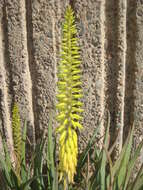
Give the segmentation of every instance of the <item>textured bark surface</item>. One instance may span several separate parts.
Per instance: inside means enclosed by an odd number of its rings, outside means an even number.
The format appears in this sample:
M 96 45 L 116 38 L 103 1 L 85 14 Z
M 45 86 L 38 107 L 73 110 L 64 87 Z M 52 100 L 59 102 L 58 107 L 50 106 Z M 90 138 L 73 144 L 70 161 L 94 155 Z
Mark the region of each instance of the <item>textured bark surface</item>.
M 97 127 L 98 120 L 105 115 L 106 111 L 109 110 L 111 117 L 111 138 L 112 140 L 119 129 L 120 131 L 118 147 L 119 152 L 126 137 L 130 126 L 134 121 L 135 125 L 135 129 L 134 148 L 139 143 L 143 135 L 143 0 L 44 0 L 0 0 L 0 127 L 3 132 L 3 135 L 7 137 L 11 148 L 12 146 L 11 121 L 11 110 L 14 100 L 18 103 L 23 124 L 25 117 L 28 122 L 28 135 L 32 142 L 36 142 L 41 135 L 42 131 L 48 127 L 49 117 L 50 112 L 54 109 L 57 77 L 56 77 L 57 65 L 59 61 L 59 55 L 61 36 L 61 24 L 63 20 L 65 8 L 70 3 L 75 11 L 82 62 L 84 99 L 83 99 L 85 111 L 84 114 L 84 130 L 81 134 L 80 143 L 81 149 L 93 133 L 94 128 Z M 104 135 L 104 127 L 107 119 L 103 119 L 101 125 L 100 135 Z M 143 159 L 141 154 L 141 161 Z

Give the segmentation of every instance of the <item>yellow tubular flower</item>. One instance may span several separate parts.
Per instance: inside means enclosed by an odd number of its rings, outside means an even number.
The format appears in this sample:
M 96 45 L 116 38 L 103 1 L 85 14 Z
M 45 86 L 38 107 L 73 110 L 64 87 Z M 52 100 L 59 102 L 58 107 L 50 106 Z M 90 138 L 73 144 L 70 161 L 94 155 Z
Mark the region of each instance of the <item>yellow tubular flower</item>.
M 74 174 L 76 173 L 77 160 L 78 150 L 77 140 L 77 136 L 76 129 L 82 129 L 82 125 L 78 121 L 82 119 L 81 114 L 83 112 L 82 105 L 80 98 L 83 97 L 81 85 L 82 84 L 81 79 L 81 73 L 80 64 L 81 64 L 78 44 L 78 40 L 76 37 L 77 32 L 75 23 L 75 19 L 74 14 L 71 7 L 68 5 L 65 15 L 65 21 L 63 25 L 63 36 L 61 46 L 61 60 L 58 66 L 58 75 L 57 73 L 58 80 L 57 84 L 58 88 L 57 99 L 58 103 L 57 103 L 56 107 L 58 111 L 57 119 L 58 123 L 58 127 L 55 132 L 60 135 L 59 140 L 59 167 L 60 175 L 59 180 L 64 180 L 64 189 L 67 185 L 67 179 L 69 183 L 73 183 L 74 178 Z

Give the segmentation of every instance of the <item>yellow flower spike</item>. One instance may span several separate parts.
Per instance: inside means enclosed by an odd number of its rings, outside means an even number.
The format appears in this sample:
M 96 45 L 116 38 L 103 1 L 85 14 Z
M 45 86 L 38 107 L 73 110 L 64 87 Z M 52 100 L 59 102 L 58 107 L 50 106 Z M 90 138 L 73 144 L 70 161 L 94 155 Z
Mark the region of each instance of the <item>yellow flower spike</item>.
M 81 86 L 82 84 L 81 78 L 82 79 L 80 66 L 81 62 L 78 44 L 78 38 L 76 37 L 77 29 L 76 31 L 75 19 L 73 11 L 71 7 L 72 6 L 68 6 L 65 15 L 65 21 L 62 28 L 63 32 L 61 47 L 61 59 L 58 65 L 58 71 L 57 75 L 58 79 L 57 86 L 58 87 L 57 92 L 57 103 L 56 107 L 58 112 L 57 113 L 58 128 L 57 128 L 56 132 L 60 135 L 59 140 L 59 170 L 60 174 L 59 176 L 59 180 L 63 179 L 64 185 L 64 189 L 66 189 L 67 183 L 73 183 L 74 179 L 74 176 L 76 172 L 77 160 L 78 150 L 76 129 L 81 129 L 82 127 L 79 120 L 83 119 L 82 118 L 81 114 L 83 111 L 82 106 L 83 104 L 80 99 L 83 95 Z

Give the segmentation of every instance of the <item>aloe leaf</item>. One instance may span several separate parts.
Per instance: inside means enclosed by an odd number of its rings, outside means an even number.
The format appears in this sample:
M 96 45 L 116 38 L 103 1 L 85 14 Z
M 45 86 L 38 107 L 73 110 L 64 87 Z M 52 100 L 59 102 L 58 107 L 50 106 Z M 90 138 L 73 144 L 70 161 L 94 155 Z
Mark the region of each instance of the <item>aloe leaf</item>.
M 100 171 L 100 186 L 101 190 L 105 190 L 105 177 L 106 165 L 107 159 L 105 150 L 103 147 L 102 152 L 102 157 Z M 106 149 L 108 149 L 109 141 L 109 134 L 110 120 L 110 115 L 108 112 L 108 120 L 107 127 L 104 140 L 104 145 Z
M 33 190 L 29 187 L 31 183 L 35 180 L 37 180 L 37 178 L 42 177 L 44 176 L 42 175 L 37 175 L 39 176 L 35 176 L 29 179 L 25 182 L 21 184 L 20 189 L 21 190 Z
M 118 188 L 120 189 L 124 182 L 126 174 L 127 166 L 129 162 L 130 156 L 132 145 L 132 138 L 133 136 L 134 124 L 133 127 L 130 133 L 129 138 L 128 144 L 127 144 L 125 153 L 123 154 L 123 158 L 121 163 L 120 166 L 119 171 L 117 173 Z
M 7 183 L 7 185 L 11 188 L 13 184 L 12 183 L 10 176 L 10 172 L 9 168 L 8 168 L 6 163 L 2 155 L 1 154 L 0 152 L 0 163 L 2 171 L 2 174 L 4 178 Z
M 52 134 L 52 117 L 50 117 L 48 128 L 48 137 L 47 152 L 47 161 L 49 172 L 49 176 L 51 184 L 50 182 L 49 185 L 50 185 L 52 190 L 54 190 L 56 182 L 55 166 L 54 159 L 54 146 Z
M 94 148 L 94 157 L 95 161 L 94 159 L 95 163 L 97 161 L 99 161 L 100 155 L 100 151 L 102 151 L 98 148 L 97 147 L 95 143 Z
M 33 163 L 31 161 L 27 170 L 27 178 L 25 182 L 24 180 L 23 183 L 23 184 L 27 182 L 26 181 L 29 181 L 27 180 L 31 179 L 31 171 L 33 170 L 32 165 L 33 167 Z M 28 186 L 27 185 L 27 187 L 28 187 Z
M 33 183 L 34 187 L 35 190 L 37 189 L 38 190 L 42 190 L 42 186 L 44 186 L 44 184 L 43 179 L 41 173 L 42 175 L 43 161 L 43 154 L 45 142 L 45 140 L 46 139 L 42 138 L 40 143 L 36 146 L 34 161 L 34 176 L 40 176 L 40 177 L 35 179 Z M 42 137 L 44 136 L 43 134 Z
M 112 184 L 114 179 L 113 176 L 112 172 L 113 164 L 109 153 L 105 146 L 102 147 L 104 148 L 106 155 L 107 159 L 109 163 L 110 177 L 110 181 L 107 181 L 106 179 L 106 184 L 109 188 Z
M 96 147 L 95 145 L 95 155 L 99 156 L 98 157 L 98 159 L 95 163 L 95 170 L 90 180 L 91 182 L 90 189 L 97 189 L 97 186 L 99 190 L 104 189 L 105 189 L 105 181 L 106 183 L 105 177 L 105 173 L 107 157 L 106 152 L 104 149 L 108 150 L 109 140 L 109 134 L 110 120 L 110 116 L 108 112 L 108 121 L 106 130 L 105 135 L 104 141 L 102 142 L 106 145 L 103 145 L 103 147 L 99 155 L 99 152 Z
M 12 187 L 13 184 L 12 183 L 10 175 L 10 172 L 12 168 L 11 160 L 7 145 L 4 139 L 2 139 L 2 143 L 4 152 L 4 157 L 0 152 L 0 163 L 2 170 L 2 174 L 5 176 L 3 176 L 5 180 L 6 181 L 8 186 L 11 187 Z
M 92 147 L 95 140 L 98 132 L 99 132 L 99 127 L 100 129 L 102 118 L 101 120 L 97 126 L 98 127 L 94 129 L 96 130 L 94 130 L 92 138 L 90 139 L 85 149 L 80 156 L 78 162 L 77 169 L 77 173 L 80 172 L 81 169 L 85 163 L 87 156 L 91 148 Z
M 114 164 L 112 169 L 113 179 L 115 175 L 119 172 L 123 159 L 127 149 L 127 145 L 128 146 L 131 135 L 131 131 L 128 135 L 127 139 L 124 145 L 118 158 Z M 107 181 L 109 181 L 110 175 L 107 176 Z
M 9 151 L 8 150 L 7 144 L 6 144 L 5 140 L 2 140 L 3 144 L 3 147 L 5 155 L 5 160 L 9 173 L 12 167 L 12 165 Z
M 129 189 L 128 187 L 127 190 L 141 190 L 141 187 L 143 187 L 143 164 L 142 164 L 138 173 L 137 174 L 137 175 L 133 183 L 132 182 L 132 186 L 129 185 Z
M 127 167 L 126 180 L 125 178 L 124 190 L 126 190 L 126 188 L 128 184 L 130 178 L 134 167 L 137 159 L 139 157 L 141 150 L 143 146 L 143 140 L 138 146 L 138 147 L 135 152 Z
M 98 152 L 101 151 L 97 149 L 96 145 L 94 146 L 94 150 L 95 154 L 94 152 L 95 157 L 93 158 L 94 160 L 93 161 L 95 170 L 94 171 L 91 177 L 90 176 L 89 184 L 90 182 L 89 186 L 89 190 L 92 190 L 93 188 L 93 190 L 97 188 L 97 184 L 98 185 L 100 180 L 98 179 L 100 179 L 99 176 L 99 172 L 98 172 L 100 169 L 100 162 L 101 158 L 99 156 L 100 153 Z M 90 156 L 90 152 L 89 150 L 89 154 Z
M 133 190 L 142 190 L 143 188 L 143 174 L 139 177 L 138 177 L 136 182 L 132 189 Z
M 12 169 L 11 169 L 10 173 L 12 184 L 13 182 L 13 186 L 12 189 L 20 190 L 20 182 L 15 171 Z
M 123 147 L 123 148 L 119 156 L 119 157 L 115 163 L 112 169 L 113 171 L 112 170 L 113 174 L 114 175 L 115 175 L 120 167 L 120 165 L 124 156 L 126 149 L 126 148 L 128 145 L 129 140 L 127 137 L 127 140 L 124 146 Z

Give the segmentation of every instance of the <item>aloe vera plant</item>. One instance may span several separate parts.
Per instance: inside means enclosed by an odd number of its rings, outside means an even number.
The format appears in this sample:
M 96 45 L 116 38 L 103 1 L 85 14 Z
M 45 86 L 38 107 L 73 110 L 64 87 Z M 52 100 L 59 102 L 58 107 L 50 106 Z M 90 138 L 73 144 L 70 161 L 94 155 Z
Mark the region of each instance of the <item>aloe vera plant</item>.
M 77 32 L 75 23 L 75 19 L 73 11 L 71 7 L 72 6 L 68 6 L 66 10 L 65 17 L 65 21 L 63 25 L 63 34 L 61 48 L 62 49 L 61 54 L 61 60 L 58 66 L 58 92 L 57 96 L 58 102 L 56 106 L 58 110 L 57 120 L 59 125 L 56 132 L 60 134 L 59 141 L 59 159 L 60 181 L 63 177 L 65 186 L 66 189 L 67 180 L 69 183 L 73 182 L 74 174 L 76 173 L 77 159 L 78 152 L 77 137 L 76 128 L 81 129 L 82 127 L 79 121 L 82 119 L 81 114 L 84 111 L 81 107 L 83 103 L 79 99 L 83 96 L 81 86 L 82 82 L 81 81 L 80 57 L 78 44 L 78 40 L 76 37 Z
M 124 144 L 123 148 L 116 161 L 112 161 L 111 154 L 111 148 L 113 152 L 112 146 L 109 150 L 109 141 L 108 143 L 109 137 L 108 139 L 109 135 L 110 118 L 109 118 L 107 123 L 105 136 L 104 137 L 104 142 L 103 146 L 101 150 L 97 148 L 96 143 L 97 133 L 100 126 L 100 123 L 98 128 L 96 128 L 94 133 L 93 136 L 88 143 L 86 148 L 80 156 L 79 154 L 79 160 L 77 168 L 78 173 L 76 174 L 75 179 L 75 185 L 72 186 L 71 189 L 78 190 L 82 190 L 86 189 L 91 190 L 142 190 L 143 188 L 143 163 L 140 168 L 140 169 L 137 174 L 135 179 L 132 179 L 132 175 L 134 171 L 134 167 L 143 147 L 143 141 L 139 144 L 136 150 L 131 154 L 132 145 L 133 137 L 134 127 L 132 127 Z M 89 175 L 87 180 L 87 173 L 89 173 L 87 166 L 88 166 L 90 165 L 92 166 L 92 170 Z
M 110 114 L 108 114 L 108 118 L 104 136 L 103 145 L 101 149 L 98 148 L 96 144 L 98 137 L 98 131 L 100 127 L 100 121 L 97 126 L 96 126 L 92 137 L 87 144 L 86 148 L 82 152 L 82 153 L 78 155 L 77 130 L 82 128 L 80 121 L 82 118 L 81 113 L 83 112 L 81 98 L 82 97 L 80 59 L 78 43 L 78 39 L 76 37 L 77 32 L 75 24 L 75 18 L 72 10 L 69 5 L 65 14 L 65 21 L 63 27 L 63 31 L 61 60 L 58 66 L 58 91 L 57 98 L 58 102 L 56 106 L 58 110 L 57 120 L 58 124 L 56 131 L 59 135 L 59 161 L 58 170 L 57 166 L 55 150 L 57 144 L 52 135 L 52 121 L 50 117 L 48 129 L 48 138 L 41 138 L 41 142 L 37 145 L 32 157 L 28 162 L 26 159 L 26 140 L 27 126 L 25 121 L 23 132 L 22 131 L 20 123 L 20 117 L 17 105 L 15 103 L 12 113 L 12 123 L 15 159 L 15 165 L 12 163 L 8 149 L 5 141 L 3 138 L 3 148 L 4 156 L 0 151 L 0 190 L 64 190 L 62 189 L 71 190 L 143 190 L 143 163 L 141 166 L 135 178 L 132 180 L 132 176 L 136 162 L 143 147 L 143 140 L 134 152 L 131 151 L 132 147 L 134 129 L 134 125 L 130 130 L 121 152 L 115 161 L 111 159 L 111 154 L 114 149 L 114 146 L 109 149 L 109 138 Z M 44 150 L 46 150 L 46 159 L 44 156 Z M 58 174 L 60 170 L 60 177 L 58 182 Z
M 23 134 L 20 123 L 20 118 L 18 106 L 15 103 L 12 112 L 12 120 L 13 138 L 14 144 L 15 164 L 13 164 L 10 155 L 7 145 L 4 139 L 3 140 L 3 144 L 4 154 L 3 156 L 1 152 L 0 154 L 0 181 L 2 180 L 3 184 L 4 185 L 0 186 L 0 190 L 33 190 L 31 189 L 38 190 L 45 190 L 47 186 L 47 185 L 44 181 L 44 177 L 43 172 L 44 161 L 43 157 L 44 149 L 45 143 L 46 145 L 45 139 L 41 138 L 41 142 L 37 145 L 35 151 L 31 154 L 33 155 L 29 163 L 27 163 L 26 158 L 26 139 L 27 127 L 26 122 L 25 122 L 23 130 Z M 50 138 L 50 133 L 49 136 Z

